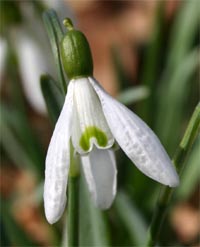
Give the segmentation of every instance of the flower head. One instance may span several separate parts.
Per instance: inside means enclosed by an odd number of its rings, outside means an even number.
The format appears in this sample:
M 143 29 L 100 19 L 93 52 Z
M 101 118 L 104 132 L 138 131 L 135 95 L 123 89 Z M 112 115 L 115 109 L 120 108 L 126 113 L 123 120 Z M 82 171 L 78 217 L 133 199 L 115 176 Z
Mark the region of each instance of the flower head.
M 92 72 L 91 61 L 89 61 L 89 68 L 84 68 L 87 55 L 91 60 L 91 55 L 87 45 L 86 50 L 81 52 L 77 51 L 81 45 L 76 46 L 76 42 L 80 43 L 82 39 L 86 40 L 84 36 L 76 36 L 76 32 L 72 29 L 69 37 L 64 37 L 63 40 L 71 43 L 67 44 L 62 44 L 63 49 L 62 58 L 64 61 L 66 72 L 71 76 L 64 105 L 58 120 L 47 152 L 46 163 L 44 195 L 45 209 L 46 217 L 50 223 L 56 222 L 61 216 L 64 210 L 66 202 L 66 196 L 67 180 L 70 164 L 70 141 L 75 151 L 81 158 L 83 170 L 85 175 L 88 186 L 96 205 L 102 209 L 106 209 L 110 207 L 115 197 L 116 191 L 116 180 L 117 173 L 116 164 L 113 147 L 116 141 L 125 153 L 138 168 L 138 169 L 151 178 L 163 184 L 173 187 L 178 185 L 179 179 L 177 174 L 168 156 L 157 137 L 149 127 L 135 114 L 108 94 L 104 90 L 92 76 Z M 80 61 L 77 56 L 82 56 L 83 52 L 86 57 Z M 67 60 L 72 58 L 73 67 Z M 74 59 L 81 63 L 76 64 Z M 74 67 L 77 67 L 77 75 Z M 80 65 L 83 60 L 84 66 Z

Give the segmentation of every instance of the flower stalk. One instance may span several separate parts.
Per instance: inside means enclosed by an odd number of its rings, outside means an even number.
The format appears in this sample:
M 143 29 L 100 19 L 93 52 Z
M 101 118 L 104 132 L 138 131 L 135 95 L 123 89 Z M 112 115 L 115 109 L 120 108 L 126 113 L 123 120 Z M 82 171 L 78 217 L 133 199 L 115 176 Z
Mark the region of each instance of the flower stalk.
M 70 140 L 70 168 L 69 172 L 68 189 L 68 212 L 67 217 L 68 241 L 68 246 L 71 247 L 78 246 L 79 228 L 79 174 L 80 176 L 79 160 L 74 154 L 74 149 L 72 144 Z
M 198 103 L 189 122 L 188 126 L 176 153 L 172 161 L 173 161 L 174 165 L 175 165 L 179 175 L 184 167 L 184 163 L 199 132 L 200 126 L 200 103 Z M 157 242 L 159 239 L 161 228 L 165 218 L 171 197 L 175 189 L 164 186 L 161 189 L 156 207 L 148 233 L 146 246 L 155 246 Z
M 76 177 L 70 176 L 69 175 L 68 190 L 68 215 L 67 213 L 68 221 L 68 245 L 69 247 L 78 246 L 78 235 L 79 237 L 78 230 L 78 223 L 79 219 L 78 214 L 79 202 L 78 197 L 79 199 L 79 176 L 74 176 Z

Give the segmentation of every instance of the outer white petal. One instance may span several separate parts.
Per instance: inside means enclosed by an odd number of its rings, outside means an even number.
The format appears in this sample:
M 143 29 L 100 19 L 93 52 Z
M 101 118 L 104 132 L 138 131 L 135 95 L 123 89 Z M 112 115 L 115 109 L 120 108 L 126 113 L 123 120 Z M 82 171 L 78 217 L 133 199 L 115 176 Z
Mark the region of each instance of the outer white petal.
M 103 150 L 95 148 L 86 156 L 81 156 L 84 171 L 89 188 L 90 191 L 95 202 L 96 206 L 102 209 L 106 209 L 110 207 L 115 197 L 116 193 L 117 171 L 116 167 L 116 163 L 114 153 L 112 150 Z
M 74 86 L 74 104 L 73 117 L 72 138 L 72 142 L 76 150 L 81 154 L 86 153 L 92 150 L 93 144 L 100 149 L 106 149 L 111 147 L 114 143 L 114 139 L 112 134 L 109 128 L 106 120 L 102 110 L 101 104 L 97 95 L 93 88 L 89 82 L 88 78 L 81 78 L 73 80 Z M 102 144 L 97 142 L 99 135 L 101 138 L 102 134 L 106 141 Z M 85 143 L 89 144 L 84 148 Z M 93 129 L 95 128 L 95 131 L 90 131 Z M 90 134 L 93 133 L 93 135 Z
M 109 126 L 116 140 L 126 154 L 143 173 L 153 179 L 159 182 L 169 186 L 174 187 L 179 184 L 179 179 L 177 174 L 166 152 L 158 139 L 151 129 L 136 115 L 131 111 L 123 105 L 114 99 L 104 91 L 94 79 L 90 77 L 90 81 L 94 88 L 100 99 L 105 116 Z
M 46 63 L 43 52 L 35 41 L 24 32 L 20 32 L 20 34 L 16 36 L 16 46 L 18 54 L 20 71 L 22 78 L 23 87 L 26 94 L 27 99 L 35 109 L 39 112 L 43 114 L 46 113 L 46 108 L 43 97 L 41 92 L 39 80 L 40 80 L 40 76 L 48 71 L 47 63 Z
M 68 91 L 63 108 L 60 115 L 54 130 L 49 146 L 46 159 L 45 181 L 44 190 L 44 200 L 45 214 L 47 219 L 49 223 L 53 224 L 60 218 L 63 213 L 65 207 L 66 201 L 66 195 L 67 179 L 69 170 L 70 160 L 70 145 L 71 125 L 73 106 L 73 83 L 70 83 L 68 87 Z

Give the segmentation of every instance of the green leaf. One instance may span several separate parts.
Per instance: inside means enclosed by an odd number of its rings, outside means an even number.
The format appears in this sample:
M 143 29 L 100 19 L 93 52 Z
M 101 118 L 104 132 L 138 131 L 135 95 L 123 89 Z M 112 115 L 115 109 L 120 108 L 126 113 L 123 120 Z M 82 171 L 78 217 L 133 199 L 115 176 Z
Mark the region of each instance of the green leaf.
M 200 102 L 199 102 L 196 107 L 190 120 L 188 126 L 186 130 L 179 146 L 175 154 L 173 161 L 176 167 L 176 168 L 179 172 L 180 173 L 184 167 L 183 164 L 187 156 L 190 151 L 193 144 L 199 134 L 200 128 Z
M 15 109 L 10 108 L 6 106 L 2 103 L 0 108 L 1 112 L 1 116 L 0 123 L 4 131 L 2 131 L 2 137 L 1 141 L 4 145 L 5 149 L 15 164 L 25 167 L 27 166 L 35 171 L 40 178 L 43 171 L 44 153 L 42 148 L 35 135 L 33 131 L 30 127 L 27 121 L 26 116 L 19 111 Z
M 183 137 L 177 150 L 172 161 L 174 165 L 176 168 L 178 174 L 180 174 L 184 167 L 185 162 L 187 157 L 188 156 L 195 141 L 199 133 L 200 127 L 200 103 L 198 103 L 191 117 L 188 125 Z M 160 233 L 169 205 L 173 193 L 175 189 L 176 188 L 171 188 L 163 185 L 161 188 L 159 196 L 154 213 L 153 215 L 151 224 L 149 228 L 148 234 L 147 241 L 145 246 L 155 246 L 158 241 L 160 237 Z
M 147 227 L 145 222 L 139 211 L 136 208 L 133 203 L 124 192 L 118 192 L 117 195 L 114 205 L 116 209 L 119 216 L 123 222 L 128 231 L 132 241 L 133 246 L 143 246 L 145 242 L 145 240 L 144 236 L 146 236 L 147 231 Z
M 147 86 L 150 90 L 150 95 L 147 100 L 144 101 L 142 105 L 143 119 L 151 126 L 153 126 L 154 118 L 154 114 L 153 116 L 152 111 L 154 111 L 155 106 L 157 81 L 158 79 L 159 71 L 161 68 L 163 51 L 165 39 L 165 24 L 166 26 L 165 20 L 165 16 L 164 12 L 165 8 L 165 1 L 159 1 L 159 3 L 157 9 L 156 17 L 154 23 L 153 31 L 151 37 L 150 43 L 147 49 L 144 60 L 144 64 L 142 72 L 142 76 L 141 80 L 143 85 Z
M 188 99 L 192 81 L 191 80 L 192 77 L 197 70 L 199 63 L 199 58 L 198 60 L 199 54 L 198 49 L 196 49 L 187 56 L 185 58 L 180 65 L 176 67 L 176 71 L 171 75 L 169 83 L 164 87 L 161 88 L 158 107 L 158 113 L 156 129 L 158 134 L 162 141 L 168 149 L 168 151 L 172 152 L 176 146 L 181 133 L 181 125 L 185 111 L 185 107 L 189 104 L 189 99 Z M 172 125 L 173 127 L 173 133 L 172 130 Z
M 160 81 L 161 86 L 157 96 L 158 96 L 157 107 L 158 105 L 157 114 L 156 131 L 170 153 L 174 150 L 178 143 L 178 139 L 180 136 L 180 127 L 181 121 L 184 115 L 185 106 L 184 103 L 188 98 L 190 90 L 190 81 L 191 77 L 194 73 L 198 63 L 198 52 L 196 51 L 192 52 L 195 39 L 198 35 L 199 19 L 200 14 L 199 11 L 198 1 L 183 1 L 173 26 L 170 37 L 170 42 L 167 60 L 165 69 Z M 173 126 L 173 136 L 171 132 L 171 126 Z
M 66 94 L 67 89 L 65 76 L 64 75 L 61 59 L 60 50 L 60 43 L 63 36 L 63 32 L 58 18 L 56 12 L 53 10 L 48 10 L 43 13 L 43 19 L 48 35 L 52 49 L 55 60 L 56 65 L 58 73 L 58 76 L 61 89 L 62 87 L 63 94 Z
M 48 75 L 42 75 L 40 79 L 41 88 L 43 96 L 45 100 L 45 101 L 49 116 L 53 124 L 55 124 L 58 118 L 64 102 L 64 96 L 61 92 L 53 78 Z
M 35 165 L 27 154 L 25 150 L 23 148 L 20 143 L 15 136 L 11 128 L 6 124 L 5 123 L 1 117 L 0 123 L 1 133 L 1 143 L 3 146 L 6 152 L 13 162 L 15 164 L 19 167 L 21 168 L 28 167 L 33 170 L 35 171 Z
M 191 49 L 196 36 L 198 34 L 200 15 L 199 1 L 184 1 L 183 0 L 182 5 L 176 18 L 171 33 L 169 52 L 166 71 L 166 75 L 168 73 L 176 70 L 176 66 L 178 66 L 182 61 L 185 57 L 190 49 Z
M 144 99 L 148 97 L 149 95 L 149 91 L 147 87 L 145 86 L 133 86 L 135 87 L 131 87 L 127 89 L 126 89 L 119 94 L 117 98 L 120 102 L 126 105 L 129 105 Z
M 82 246 L 105 246 L 103 247 L 109 246 L 109 240 L 107 224 L 106 220 L 105 215 L 104 213 L 94 206 L 93 201 L 91 201 L 91 197 L 88 192 L 88 190 L 83 174 L 81 174 L 80 185 L 80 204 L 79 213 L 80 211 L 79 220 L 79 225 L 80 229 L 79 234 L 79 245 Z
M 186 200 L 191 194 L 194 190 L 198 183 L 200 178 L 200 169 L 199 165 L 200 157 L 200 138 L 198 138 L 194 147 L 191 152 L 191 154 L 188 160 L 185 168 L 181 177 L 181 183 L 179 187 L 178 188 L 176 196 L 178 200 Z

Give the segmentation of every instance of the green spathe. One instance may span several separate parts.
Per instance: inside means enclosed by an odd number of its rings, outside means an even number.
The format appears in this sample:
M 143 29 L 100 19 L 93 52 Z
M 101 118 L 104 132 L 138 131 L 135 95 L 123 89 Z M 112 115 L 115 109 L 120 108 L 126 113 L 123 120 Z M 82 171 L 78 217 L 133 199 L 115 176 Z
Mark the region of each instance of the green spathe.
M 75 79 L 73 78 L 92 76 L 93 74 L 93 62 L 91 53 L 88 41 L 87 40 L 83 33 L 77 30 L 74 30 L 71 21 L 69 23 L 69 19 L 65 19 L 64 21 L 64 25 L 68 28 L 68 31 L 63 38 L 61 42 L 61 56 L 64 68 L 65 71 L 69 79 Z
M 91 126 L 86 128 L 80 139 L 80 141 L 79 143 L 81 147 L 84 151 L 88 151 L 90 148 L 90 138 L 94 137 L 95 138 L 97 142 L 100 147 L 105 147 L 107 145 L 108 141 L 106 134 L 101 130 L 98 128 L 94 126 Z

